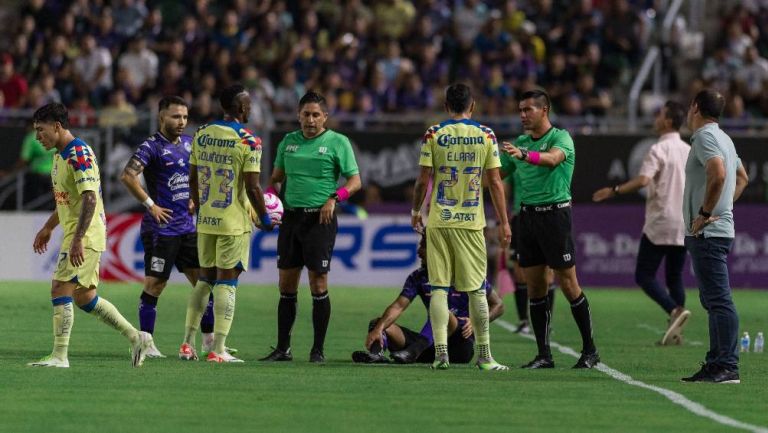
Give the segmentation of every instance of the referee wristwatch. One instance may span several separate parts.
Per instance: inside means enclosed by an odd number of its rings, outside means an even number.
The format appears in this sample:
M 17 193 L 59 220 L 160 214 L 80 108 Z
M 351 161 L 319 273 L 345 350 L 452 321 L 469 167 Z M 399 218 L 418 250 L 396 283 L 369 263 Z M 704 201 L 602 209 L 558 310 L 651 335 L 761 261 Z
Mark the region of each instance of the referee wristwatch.
M 529 151 L 528 150 L 523 148 L 519 148 L 519 149 L 521 153 L 520 160 L 525 161 L 527 160 L 529 155 Z
M 328 197 L 333 199 L 338 203 L 340 199 L 338 193 L 335 192 Z

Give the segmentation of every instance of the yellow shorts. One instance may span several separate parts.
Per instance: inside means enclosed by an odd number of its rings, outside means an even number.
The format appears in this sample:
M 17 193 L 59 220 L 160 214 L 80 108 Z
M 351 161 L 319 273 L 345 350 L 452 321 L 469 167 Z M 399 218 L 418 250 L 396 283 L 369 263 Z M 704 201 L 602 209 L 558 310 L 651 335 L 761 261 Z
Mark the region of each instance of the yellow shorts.
M 238 268 L 245 271 L 248 267 L 250 252 L 251 233 L 247 232 L 240 235 L 221 235 L 198 233 L 197 237 L 199 262 L 201 268 L 210 268 L 231 269 Z
M 59 253 L 57 266 L 53 275 L 53 280 L 65 282 L 74 282 L 81 286 L 88 288 L 97 288 L 99 281 L 99 267 L 101 252 L 89 248 L 85 248 L 84 253 L 84 263 L 78 267 L 73 266 L 70 262 L 69 257 L 69 247 L 61 249 Z
M 443 287 L 454 286 L 457 291 L 473 291 L 481 288 L 486 277 L 487 269 L 487 254 L 483 230 L 454 229 L 446 228 L 427 228 L 427 264 L 429 272 L 429 279 L 432 286 Z

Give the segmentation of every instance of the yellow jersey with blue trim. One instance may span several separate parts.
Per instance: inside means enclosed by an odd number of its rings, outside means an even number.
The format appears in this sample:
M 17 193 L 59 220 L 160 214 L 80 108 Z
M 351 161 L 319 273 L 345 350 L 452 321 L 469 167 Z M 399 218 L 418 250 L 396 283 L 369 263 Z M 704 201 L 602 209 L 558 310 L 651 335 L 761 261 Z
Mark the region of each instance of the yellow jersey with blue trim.
M 433 185 L 427 226 L 479 230 L 485 227 L 485 220 L 482 189 L 482 178 L 484 170 L 501 167 L 498 146 L 494 131 L 470 119 L 451 119 L 429 128 L 422 141 L 419 165 L 433 168 Z
M 244 174 L 250 172 L 259 173 L 262 151 L 261 140 L 238 122 L 220 120 L 204 125 L 198 129 L 192 141 L 192 151 L 190 157 L 190 164 L 197 166 L 199 207 L 197 221 L 197 232 L 202 233 L 220 235 L 238 235 L 252 231 L 252 224 L 248 210 L 248 200 L 245 190 Z
M 51 174 L 55 203 L 60 225 L 64 234 L 61 249 L 67 251 L 75 234 L 82 206 L 82 194 L 87 191 L 95 192 L 97 201 L 94 215 L 85 233 L 83 240 L 83 247 L 103 252 L 106 248 L 106 221 L 101 193 L 100 174 L 95 155 L 91 147 L 79 138 L 74 138 L 62 151 L 55 153 Z

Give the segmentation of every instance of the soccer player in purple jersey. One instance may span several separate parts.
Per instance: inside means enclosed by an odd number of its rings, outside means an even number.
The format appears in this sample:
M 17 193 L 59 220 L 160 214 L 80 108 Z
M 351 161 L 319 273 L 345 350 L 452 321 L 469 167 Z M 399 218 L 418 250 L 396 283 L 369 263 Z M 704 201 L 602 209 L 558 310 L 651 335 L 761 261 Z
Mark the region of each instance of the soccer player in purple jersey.
M 123 171 L 121 180 L 134 197 L 147 208 L 141 224 L 141 238 L 144 248 L 145 271 L 144 288 L 140 297 L 138 311 L 141 330 L 153 334 L 156 317 L 157 302 L 167 283 L 174 264 L 187 278 L 193 286 L 197 284 L 200 268 L 198 260 L 196 228 L 193 219 L 193 209 L 189 191 L 189 161 L 192 137 L 183 134 L 188 118 L 188 103 L 178 96 L 166 96 L 159 101 L 159 130 L 140 144 Z M 203 352 L 213 343 L 213 320 L 212 299 L 201 322 L 203 337 Z M 165 357 L 153 344 L 148 353 L 148 357 L 160 358 Z M 142 188 L 138 176 L 143 173 L 148 191 Z M 193 348 L 188 354 L 179 354 L 185 359 L 193 359 L 195 355 Z
M 432 289 L 429 283 L 426 261 L 426 237 L 422 237 L 417 253 L 422 261 L 421 267 L 413 272 L 407 277 L 402 290 L 395 301 L 387 307 L 382 316 L 370 321 L 365 344 L 367 351 L 357 351 L 352 354 L 352 361 L 362 363 L 386 363 L 390 361 L 382 353 L 388 349 L 393 360 L 400 364 L 433 362 L 435 355 L 431 324 L 428 319 L 419 333 L 395 323 L 415 298 L 419 297 L 429 312 L 429 303 Z M 474 336 L 469 314 L 469 299 L 466 292 L 460 292 L 451 287 L 448 296 L 448 306 L 450 313 L 448 328 L 448 351 L 450 360 L 455 363 L 469 363 L 474 355 Z M 486 281 L 484 285 L 489 307 L 489 320 L 493 321 L 504 313 L 504 306 L 501 299 Z

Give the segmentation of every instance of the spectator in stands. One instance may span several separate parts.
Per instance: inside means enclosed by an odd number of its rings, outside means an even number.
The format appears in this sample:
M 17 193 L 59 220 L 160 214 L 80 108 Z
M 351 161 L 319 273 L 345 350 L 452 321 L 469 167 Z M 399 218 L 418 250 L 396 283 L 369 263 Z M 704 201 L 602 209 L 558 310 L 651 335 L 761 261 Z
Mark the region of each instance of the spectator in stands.
M 112 76 L 111 72 L 113 59 L 107 48 L 97 46 L 96 38 L 91 34 L 85 34 L 81 40 L 81 54 L 74 60 L 74 70 L 78 88 L 82 91 L 86 91 L 93 104 L 99 105 L 103 102 L 104 96 L 112 87 Z
M 127 47 L 129 48 L 120 57 L 118 61 L 118 67 L 126 71 L 126 78 L 129 85 L 140 93 L 142 93 L 146 90 L 154 88 L 158 74 L 158 56 L 152 51 L 147 48 L 146 41 L 142 36 L 134 36 L 128 40 Z
M 99 114 L 99 125 L 104 127 L 113 126 L 123 128 L 129 128 L 137 124 L 138 121 L 135 107 L 127 101 L 125 93 L 122 89 L 115 89 L 110 94 L 108 104 L 102 108 Z
M 768 59 L 760 56 L 757 47 L 750 45 L 745 49 L 744 60 L 742 65 L 736 73 L 736 79 L 740 94 L 748 104 L 759 104 L 768 87 Z
M 28 84 L 25 78 L 15 72 L 14 60 L 10 54 L 4 53 L 0 55 L 0 90 L 3 94 L 3 103 L 2 107 L 17 107 L 23 102 L 23 98 L 28 90 Z
M 740 62 L 728 55 L 728 50 L 726 46 L 720 44 L 716 49 L 712 57 L 705 60 L 702 76 L 705 86 L 710 87 L 719 92 L 726 94 L 730 87 L 731 80 L 735 77 L 737 72 L 740 67 Z

